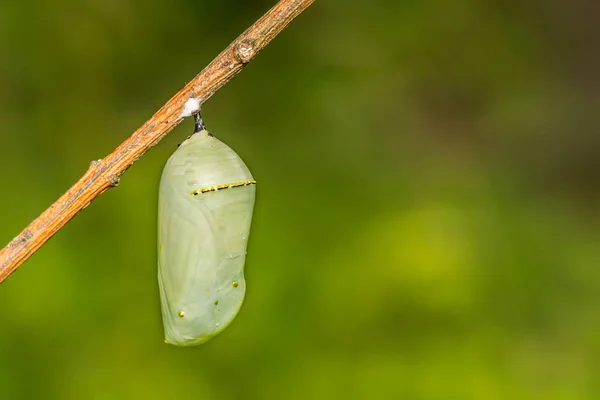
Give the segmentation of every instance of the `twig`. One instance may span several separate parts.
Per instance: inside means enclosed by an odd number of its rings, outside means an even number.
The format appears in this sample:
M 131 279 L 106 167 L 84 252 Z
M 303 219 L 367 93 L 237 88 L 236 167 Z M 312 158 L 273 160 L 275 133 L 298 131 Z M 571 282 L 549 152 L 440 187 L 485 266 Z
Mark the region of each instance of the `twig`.
M 109 155 L 102 160 L 92 161 L 89 169 L 70 189 L 28 226 L 4 248 L 0 252 L 0 282 L 3 281 L 81 210 L 106 190 L 117 185 L 122 174 L 150 148 L 156 144 L 186 117 L 198 111 L 200 106 L 235 75 L 296 17 L 315 1 L 313 0 L 281 0 L 269 11 L 235 40 L 189 83 L 175 95 L 145 123 Z

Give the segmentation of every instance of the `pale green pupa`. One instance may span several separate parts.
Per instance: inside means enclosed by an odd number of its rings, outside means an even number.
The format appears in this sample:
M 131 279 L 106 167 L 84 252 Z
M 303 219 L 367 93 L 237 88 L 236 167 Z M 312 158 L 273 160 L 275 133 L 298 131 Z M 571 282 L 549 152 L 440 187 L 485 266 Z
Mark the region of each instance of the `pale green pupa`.
M 194 134 L 182 143 L 166 163 L 160 182 L 158 208 L 158 277 L 165 337 L 165 342 L 176 346 L 192 346 L 204 343 L 225 329 L 237 315 L 245 295 L 246 285 L 244 274 L 246 251 L 255 199 L 255 180 L 244 162 L 233 150 L 206 131 L 200 115 L 196 114 L 196 128 Z

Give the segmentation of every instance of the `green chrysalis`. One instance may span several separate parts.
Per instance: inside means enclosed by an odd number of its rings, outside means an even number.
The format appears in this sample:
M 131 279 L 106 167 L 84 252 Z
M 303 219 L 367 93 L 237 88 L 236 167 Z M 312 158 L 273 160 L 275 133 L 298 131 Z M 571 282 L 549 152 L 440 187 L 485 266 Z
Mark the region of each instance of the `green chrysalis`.
M 245 257 L 255 198 L 255 182 L 248 168 L 233 150 L 206 131 L 200 116 L 196 114 L 196 128 L 194 134 L 184 141 L 168 160 L 162 174 L 159 191 L 158 230 L 158 273 L 165 338 L 166 343 L 181 346 L 198 345 L 207 341 L 225 329 L 236 316 L 243 302 L 246 286 L 244 275 Z

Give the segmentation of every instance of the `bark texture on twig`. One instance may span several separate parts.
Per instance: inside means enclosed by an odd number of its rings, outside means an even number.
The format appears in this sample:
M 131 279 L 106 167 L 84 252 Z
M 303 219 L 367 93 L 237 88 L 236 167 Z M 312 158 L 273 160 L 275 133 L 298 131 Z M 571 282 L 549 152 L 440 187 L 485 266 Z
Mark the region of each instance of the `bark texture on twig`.
M 242 34 L 222 52 L 201 72 L 161 108 L 126 140 L 104 159 L 92 161 L 88 170 L 75 184 L 6 246 L 0 252 L 0 283 L 4 280 L 70 220 L 93 200 L 109 188 L 117 186 L 121 175 L 151 147 L 155 145 L 185 117 L 184 106 L 190 99 L 195 99 L 201 105 L 234 76 L 297 16 L 315 1 L 313 0 L 281 0 L 270 10 Z

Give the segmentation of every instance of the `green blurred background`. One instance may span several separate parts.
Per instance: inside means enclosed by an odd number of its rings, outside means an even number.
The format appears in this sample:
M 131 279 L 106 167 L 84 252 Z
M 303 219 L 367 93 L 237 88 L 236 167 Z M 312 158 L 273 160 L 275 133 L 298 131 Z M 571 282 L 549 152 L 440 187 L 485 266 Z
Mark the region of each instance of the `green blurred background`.
M 257 202 L 246 267 L 249 286 L 244 306 L 232 326 L 200 348 L 177 348 L 163 344 L 156 273 L 156 218 L 158 181 L 164 162 L 194 126 L 187 120 L 122 176 L 121 185 L 103 195 L 72 221 L 0 287 L 0 399 L 600 399 L 600 67 L 598 1 L 434 0 L 319 0 L 279 36 L 246 69 L 205 104 L 202 112 L 209 129 L 243 156 L 258 181 Z M 135 130 L 241 32 L 274 4 L 275 0 L 99 0 L 29 1 L 0 1 L 0 165 L 2 169 L 0 241 L 7 243 L 86 171 L 90 161 L 104 157 Z

